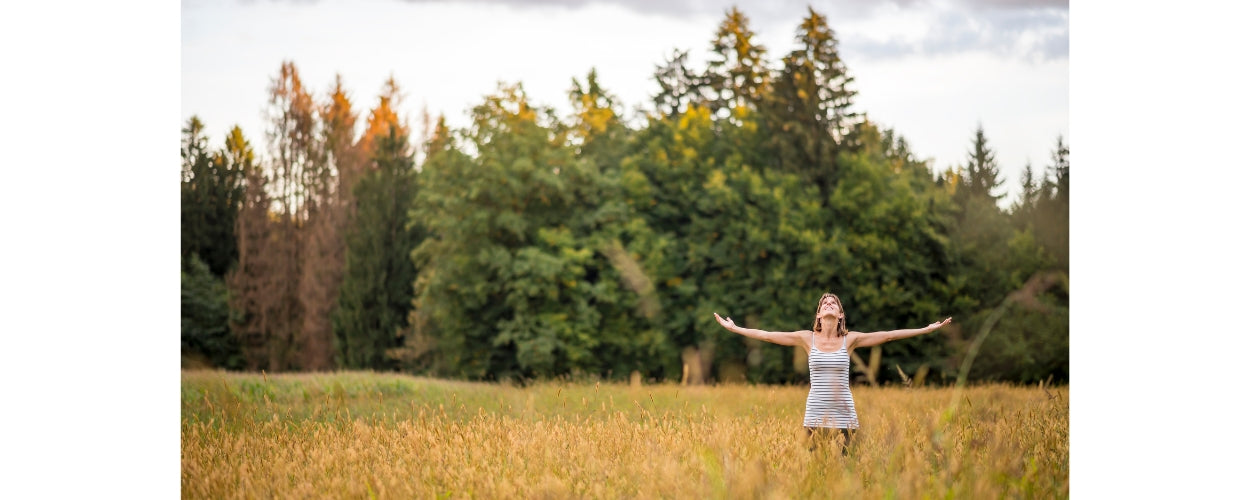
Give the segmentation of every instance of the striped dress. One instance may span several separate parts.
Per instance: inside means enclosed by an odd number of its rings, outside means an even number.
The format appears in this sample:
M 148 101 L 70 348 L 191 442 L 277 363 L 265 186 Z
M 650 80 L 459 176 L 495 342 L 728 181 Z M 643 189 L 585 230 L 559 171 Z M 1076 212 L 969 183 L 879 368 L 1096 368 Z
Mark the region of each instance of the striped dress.
M 810 386 L 804 417 L 804 427 L 816 427 L 850 429 L 858 429 L 859 426 L 852 396 L 849 387 L 850 356 L 846 348 L 846 336 L 840 349 L 833 352 L 826 352 L 816 349 L 813 335 L 812 347 L 808 355 Z

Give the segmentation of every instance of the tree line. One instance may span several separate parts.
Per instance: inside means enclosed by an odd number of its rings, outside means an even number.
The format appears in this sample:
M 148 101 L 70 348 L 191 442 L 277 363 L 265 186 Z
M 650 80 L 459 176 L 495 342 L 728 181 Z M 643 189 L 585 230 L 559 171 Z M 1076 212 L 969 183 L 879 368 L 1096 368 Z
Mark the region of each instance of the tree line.
M 236 126 L 218 148 L 210 147 L 200 119 L 192 117 L 182 130 L 182 347 L 184 359 L 222 368 L 271 371 L 350 369 L 394 370 L 480 380 L 521 380 L 565 375 L 722 382 L 799 383 L 806 380 L 806 352 L 734 336 L 711 320 L 713 310 L 733 316 L 743 326 L 779 330 L 810 328 L 818 297 L 828 290 L 840 295 L 854 331 L 917 327 L 949 315 L 956 321 L 939 333 L 856 353 L 856 377 L 868 383 L 953 381 L 970 350 L 978 352 L 969 379 L 1026 382 L 1068 378 L 1068 147 L 1060 136 L 1045 167 L 1026 166 L 1019 198 L 1003 210 L 1002 174 L 986 133 L 978 126 L 965 164 L 939 171 L 915 156 L 904 137 L 853 112 L 853 78 L 839 55 L 837 38 L 824 16 L 810 8 L 795 32 L 796 49 L 772 62 L 741 11 L 733 7 L 715 30 L 706 67 L 692 68 L 686 51 L 676 50 L 655 67 L 657 87 L 642 125 L 627 125 L 619 100 L 601 85 L 594 70 L 570 84 L 568 117 L 528 98 L 521 83 L 503 84 L 469 111 L 470 125 L 455 130 L 423 113 L 418 136 L 398 113 L 404 95 L 392 77 L 363 116 L 337 76 L 322 98 L 305 86 L 294 63 L 285 61 L 270 83 L 263 156 Z

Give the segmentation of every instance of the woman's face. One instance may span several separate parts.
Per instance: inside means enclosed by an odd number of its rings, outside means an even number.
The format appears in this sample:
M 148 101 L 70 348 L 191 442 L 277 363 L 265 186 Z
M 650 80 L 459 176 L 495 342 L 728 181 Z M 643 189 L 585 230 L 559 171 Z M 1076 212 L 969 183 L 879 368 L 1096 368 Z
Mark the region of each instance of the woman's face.
M 832 316 L 839 319 L 842 315 L 842 311 L 836 298 L 832 297 L 824 297 L 821 301 L 818 312 L 818 317 Z

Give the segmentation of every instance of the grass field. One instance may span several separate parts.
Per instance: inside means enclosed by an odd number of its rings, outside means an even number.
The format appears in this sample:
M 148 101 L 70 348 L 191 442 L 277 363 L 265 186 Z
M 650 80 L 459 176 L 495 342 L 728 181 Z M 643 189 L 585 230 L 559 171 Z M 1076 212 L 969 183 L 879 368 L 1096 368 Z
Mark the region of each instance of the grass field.
M 186 498 L 784 498 L 849 496 L 867 498 L 1052 498 L 1069 496 L 1069 389 L 993 385 L 965 388 L 853 387 L 861 428 L 849 458 L 825 447 L 809 452 L 801 426 L 807 387 L 738 385 L 687 387 L 670 384 L 644 385 L 550 382 L 523 387 L 439 380 L 389 374 L 355 373 L 269 375 L 184 370 L 181 391 L 181 495 Z

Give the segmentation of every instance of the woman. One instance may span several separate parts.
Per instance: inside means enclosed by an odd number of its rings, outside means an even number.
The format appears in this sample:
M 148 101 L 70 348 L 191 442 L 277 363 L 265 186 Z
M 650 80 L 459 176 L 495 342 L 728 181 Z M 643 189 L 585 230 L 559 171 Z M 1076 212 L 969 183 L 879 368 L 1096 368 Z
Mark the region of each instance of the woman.
M 842 453 L 846 456 L 852 435 L 859 426 L 849 385 L 850 351 L 858 347 L 871 347 L 890 341 L 932 332 L 948 324 L 951 318 L 917 329 L 907 329 L 864 333 L 847 331 L 846 319 L 839 297 L 827 292 L 820 299 L 812 329 L 789 332 L 775 332 L 739 327 L 730 318 L 723 318 L 714 312 L 715 319 L 724 327 L 732 332 L 752 338 L 786 346 L 802 346 L 807 348 L 810 383 L 803 424 L 809 438 L 813 436 L 828 438 L 835 434 L 842 434 Z

